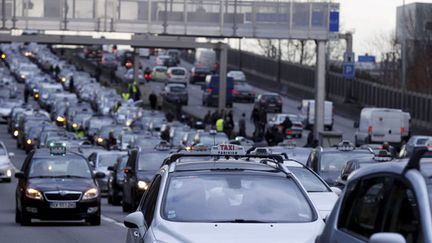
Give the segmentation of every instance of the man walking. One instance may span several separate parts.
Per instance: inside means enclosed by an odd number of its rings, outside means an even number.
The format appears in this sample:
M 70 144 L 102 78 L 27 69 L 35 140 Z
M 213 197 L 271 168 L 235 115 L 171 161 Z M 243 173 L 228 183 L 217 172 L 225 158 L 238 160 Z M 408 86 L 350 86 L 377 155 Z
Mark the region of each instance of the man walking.
M 245 113 L 242 113 L 242 115 L 239 121 L 238 126 L 239 124 L 239 129 L 238 136 L 245 137 L 246 137 L 246 126 L 245 115 L 246 117 Z
M 153 90 L 149 96 L 149 102 L 152 110 L 155 110 L 156 109 L 157 101 L 157 97 L 155 93 L 154 92 Z

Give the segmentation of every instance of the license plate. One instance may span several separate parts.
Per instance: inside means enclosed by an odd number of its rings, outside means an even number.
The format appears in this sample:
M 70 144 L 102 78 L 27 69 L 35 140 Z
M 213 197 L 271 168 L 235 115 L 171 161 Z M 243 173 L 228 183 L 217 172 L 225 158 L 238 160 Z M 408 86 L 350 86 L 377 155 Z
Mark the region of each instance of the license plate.
M 76 208 L 76 203 L 72 202 L 54 202 L 50 203 L 50 208 Z

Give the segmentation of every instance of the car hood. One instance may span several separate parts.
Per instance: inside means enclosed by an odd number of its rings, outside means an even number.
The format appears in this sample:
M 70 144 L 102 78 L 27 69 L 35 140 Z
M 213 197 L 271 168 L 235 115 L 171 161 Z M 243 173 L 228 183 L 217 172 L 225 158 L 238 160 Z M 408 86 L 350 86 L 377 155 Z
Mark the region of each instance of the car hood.
M 52 191 L 62 190 L 77 191 L 84 191 L 92 187 L 96 187 L 96 186 L 92 179 L 84 179 L 72 178 L 74 179 L 66 178 L 36 178 L 32 179 L 29 179 L 28 186 L 29 187 L 36 189 L 43 192 Z
M 223 243 L 237 242 L 241 239 L 242 242 L 257 243 L 267 242 L 270 238 L 272 243 L 281 242 L 312 243 L 321 232 L 324 226 L 324 222 L 320 219 L 310 223 L 298 223 L 274 224 L 264 223 L 260 224 L 242 223 L 186 223 L 166 222 L 158 225 L 157 229 L 153 230 L 156 239 L 165 242 L 173 242 L 193 243 L 197 242 L 216 243 L 225 242 Z
M 138 180 L 142 180 L 148 182 L 150 182 L 154 176 L 157 172 L 157 170 L 153 170 L 149 171 L 138 171 L 137 176 Z
M 309 192 L 308 194 L 311 200 L 319 212 L 322 218 L 326 218 L 329 215 L 338 199 L 338 196 L 333 192 Z

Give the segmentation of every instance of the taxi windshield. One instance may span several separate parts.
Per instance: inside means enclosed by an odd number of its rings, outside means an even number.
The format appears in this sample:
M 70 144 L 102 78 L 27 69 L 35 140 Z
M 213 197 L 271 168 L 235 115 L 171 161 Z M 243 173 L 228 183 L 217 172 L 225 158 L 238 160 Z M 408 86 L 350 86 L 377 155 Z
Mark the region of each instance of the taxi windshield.
M 366 152 L 337 152 L 335 153 L 324 153 L 321 155 L 320 166 L 320 170 L 323 172 L 340 172 L 345 165 L 346 165 L 347 161 L 357 159 L 372 159 L 374 156 L 374 154 Z
M 101 154 L 99 155 L 97 167 L 108 167 L 114 165 L 119 157 L 123 155 L 122 154 L 118 154 L 111 153 L 107 154 Z
M 4 156 L 7 155 L 7 152 L 5 147 L 1 144 L 0 145 L 0 156 Z
M 30 167 L 29 174 L 29 178 L 53 178 L 57 177 L 86 178 L 92 178 L 91 174 L 90 169 L 87 162 L 84 158 L 75 157 L 71 158 L 66 156 L 52 156 L 54 157 L 41 158 L 37 158 L 33 159 Z
M 145 171 L 158 170 L 161 166 L 163 162 L 168 155 L 169 154 L 161 152 L 157 153 L 153 153 L 142 153 L 140 156 L 138 166 L 138 170 L 141 171 Z
M 305 168 L 301 167 L 288 166 L 289 170 L 295 175 L 306 190 L 308 192 L 328 192 L 330 191 L 326 185 L 315 175 L 310 171 Z
M 289 223 L 311 222 L 313 219 L 313 212 L 309 203 L 294 181 L 285 177 L 229 174 L 219 174 L 215 175 L 205 174 L 190 176 L 178 176 L 172 177 L 169 181 L 162 208 L 162 215 L 166 220 L 180 222 L 213 222 L 242 223 L 291 222 Z
M 199 143 L 207 146 L 211 146 L 221 144 L 228 143 L 228 139 L 227 139 L 226 135 L 222 134 L 218 134 L 216 135 L 203 135 L 198 139 L 200 140 Z

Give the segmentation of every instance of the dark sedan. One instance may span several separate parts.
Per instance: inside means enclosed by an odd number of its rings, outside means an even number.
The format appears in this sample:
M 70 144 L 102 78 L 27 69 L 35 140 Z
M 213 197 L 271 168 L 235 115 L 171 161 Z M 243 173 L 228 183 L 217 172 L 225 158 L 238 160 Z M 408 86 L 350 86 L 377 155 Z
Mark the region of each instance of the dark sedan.
M 190 84 L 194 84 L 198 82 L 205 82 L 206 76 L 211 74 L 211 70 L 209 68 L 205 67 L 193 67 L 191 70 L 190 80 Z
M 161 148 L 155 149 L 132 150 L 129 157 L 127 164 L 124 170 L 125 174 L 125 178 L 123 186 L 123 195 L 122 208 L 124 212 L 128 212 L 135 210 L 143 194 L 147 190 L 152 179 L 161 166 L 164 160 L 170 153 L 171 149 L 167 148 Z
M 267 111 L 269 112 L 282 113 L 282 98 L 279 94 L 273 93 L 266 93 L 258 95 L 255 101 L 255 107 L 259 107 L 263 108 Z
M 96 183 L 95 178 L 104 177 L 104 173 L 99 173 L 93 174 L 89 164 L 83 156 L 70 152 L 66 152 L 65 146 L 54 145 L 49 149 L 42 149 L 31 152 L 26 159 L 22 168 L 22 172 L 16 172 L 15 177 L 19 179 L 16 191 L 16 211 L 15 222 L 24 225 L 30 225 L 32 219 L 49 220 L 84 220 L 93 225 L 99 225 L 101 221 L 100 214 L 100 193 Z
M 244 81 L 234 81 L 234 88 L 232 92 L 233 100 L 235 102 L 241 101 L 245 101 L 253 103 L 255 99 L 256 95 L 255 90 L 254 92 L 253 87 L 248 84 Z

